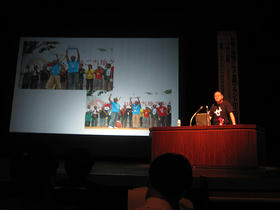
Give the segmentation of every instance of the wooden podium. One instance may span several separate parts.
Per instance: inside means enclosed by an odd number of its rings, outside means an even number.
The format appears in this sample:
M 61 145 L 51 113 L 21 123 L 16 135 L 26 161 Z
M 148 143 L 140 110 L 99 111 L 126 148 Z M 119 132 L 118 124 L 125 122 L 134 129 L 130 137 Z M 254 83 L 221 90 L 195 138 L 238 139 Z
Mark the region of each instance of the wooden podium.
M 240 168 L 253 168 L 265 164 L 265 142 L 264 131 L 256 125 L 225 125 L 221 126 L 193 126 L 171 127 L 155 127 L 150 129 L 150 135 L 152 139 L 152 160 L 159 155 L 165 153 L 170 152 L 182 154 L 190 160 L 192 166 L 203 167 L 210 167 L 217 168 L 221 167 Z

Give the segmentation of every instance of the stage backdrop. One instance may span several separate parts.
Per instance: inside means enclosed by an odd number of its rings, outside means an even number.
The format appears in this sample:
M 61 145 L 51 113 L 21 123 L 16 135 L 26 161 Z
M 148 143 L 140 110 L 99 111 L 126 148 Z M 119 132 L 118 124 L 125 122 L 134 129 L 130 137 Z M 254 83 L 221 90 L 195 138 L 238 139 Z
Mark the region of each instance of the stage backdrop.
M 218 60 L 218 64 L 219 90 L 223 92 L 225 99 L 229 100 L 233 107 L 235 111 L 235 116 L 238 123 L 240 122 L 239 96 L 239 90 L 238 69 L 238 65 L 237 42 L 237 36 L 235 32 L 229 31 L 218 31 L 217 36 Z
M 17 68 L 10 128 L 11 132 L 51 133 L 68 134 L 128 135 L 149 135 L 149 122 L 145 127 L 113 129 L 108 129 L 108 118 L 110 118 L 109 97 L 112 93 L 112 98 L 119 97 L 120 108 L 130 105 L 130 97 L 134 103 L 139 98 L 143 110 L 147 107 L 151 109 L 154 104 L 158 106 L 159 102 L 163 102 L 164 106 L 171 105 L 171 125 L 176 125 L 178 117 L 178 71 L 179 53 L 178 38 L 51 38 L 47 37 L 43 38 L 25 37 L 20 40 Z M 99 111 L 104 108 L 107 113 L 105 122 L 100 115 L 95 125 L 90 118 L 95 114 L 94 109 L 95 105 Z M 79 65 L 82 73 L 69 75 L 75 65 Z M 67 50 L 69 59 L 73 59 L 79 63 L 67 62 Z M 57 58 L 59 62 L 60 67 L 55 67 Z M 129 116 L 126 122 L 129 127 Z M 122 120 L 120 115 L 118 121 Z

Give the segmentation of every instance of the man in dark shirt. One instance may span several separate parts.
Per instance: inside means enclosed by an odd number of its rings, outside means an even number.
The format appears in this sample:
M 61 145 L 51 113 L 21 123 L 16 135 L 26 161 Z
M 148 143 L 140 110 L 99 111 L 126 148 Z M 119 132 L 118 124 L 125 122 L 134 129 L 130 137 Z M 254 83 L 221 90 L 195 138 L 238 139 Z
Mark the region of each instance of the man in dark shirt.
M 227 101 L 223 99 L 223 95 L 220 91 L 216 91 L 214 94 L 215 103 L 211 106 L 209 116 L 212 123 L 212 125 L 217 125 L 230 124 L 230 119 L 231 120 L 231 124 L 236 125 L 236 122 L 235 117 L 233 113 L 233 109 L 230 103 Z

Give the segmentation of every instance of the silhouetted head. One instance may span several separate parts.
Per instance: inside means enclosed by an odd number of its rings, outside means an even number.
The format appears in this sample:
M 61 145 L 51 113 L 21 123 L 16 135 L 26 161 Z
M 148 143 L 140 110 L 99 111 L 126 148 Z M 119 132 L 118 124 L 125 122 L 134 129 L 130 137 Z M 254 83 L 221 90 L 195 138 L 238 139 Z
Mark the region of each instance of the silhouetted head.
M 55 158 L 50 149 L 45 145 L 22 145 L 21 148 L 15 149 L 12 155 L 11 160 L 11 164 L 10 173 L 12 182 L 16 183 L 17 190 L 25 196 L 39 197 L 42 196 L 46 189 L 50 188 L 51 182 L 51 177 L 55 176 L 58 163 Z
M 151 164 L 149 171 L 149 179 L 150 185 L 164 196 L 167 197 L 171 197 L 182 196 L 185 190 L 186 190 L 191 186 L 192 182 L 192 168 L 190 163 L 187 158 L 179 154 L 171 153 L 166 153 L 155 158 Z
M 64 165 L 66 172 L 69 177 L 84 178 L 88 175 L 91 170 L 91 169 L 94 164 L 94 160 L 92 156 L 87 149 L 81 148 L 74 148 L 67 154 L 65 160 Z

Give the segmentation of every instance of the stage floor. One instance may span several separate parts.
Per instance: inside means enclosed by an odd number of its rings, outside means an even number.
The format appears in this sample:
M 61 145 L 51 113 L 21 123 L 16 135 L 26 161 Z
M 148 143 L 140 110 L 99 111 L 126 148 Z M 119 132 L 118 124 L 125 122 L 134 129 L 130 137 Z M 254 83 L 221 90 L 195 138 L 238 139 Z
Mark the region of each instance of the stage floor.
M 244 190 L 267 190 L 280 191 L 280 168 L 276 167 L 266 167 L 262 167 L 247 169 L 225 168 L 193 168 L 193 177 L 197 178 L 201 177 L 206 177 L 209 190 L 231 190 L 235 189 Z M 90 178 L 100 182 L 105 181 L 105 183 L 120 186 L 132 187 L 143 186 L 146 184 L 149 166 L 149 163 L 138 161 L 110 161 L 97 161 L 96 162 L 90 173 Z M 58 170 L 58 174 L 62 175 L 65 173 L 62 165 L 61 164 Z
M 229 202 L 233 201 L 246 202 L 258 202 L 279 204 L 280 208 L 280 168 L 276 167 L 263 167 L 248 169 L 220 168 L 193 168 L 194 183 L 193 188 L 199 187 L 199 180 L 201 176 L 206 180 L 209 194 L 209 200 L 215 202 Z M 149 166 L 149 163 L 145 162 L 130 160 L 98 160 L 90 172 L 89 179 L 95 182 L 103 185 L 119 187 L 124 189 L 131 189 L 144 186 L 146 185 Z M 6 159 L 0 159 L 1 171 L 0 181 L 3 182 L 9 181 L 9 161 Z M 58 179 L 66 177 L 62 161 L 57 171 L 57 177 Z
M 278 203 L 280 206 L 280 168 L 274 167 L 257 167 L 259 168 L 245 169 L 223 168 L 193 168 L 194 184 L 194 188 L 199 187 L 198 185 L 200 177 L 204 177 L 207 181 L 209 196 L 209 200 L 215 202 L 228 202 L 232 201 L 247 202 L 261 202 Z M 132 189 L 138 187 L 146 186 L 149 166 L 149 163 L 134 161 L 97 161 L 90 173 L 90 179 L 95 182 L 106 185 Z M 64 174 L 63 167 L 58 170 L 58 174 Z

